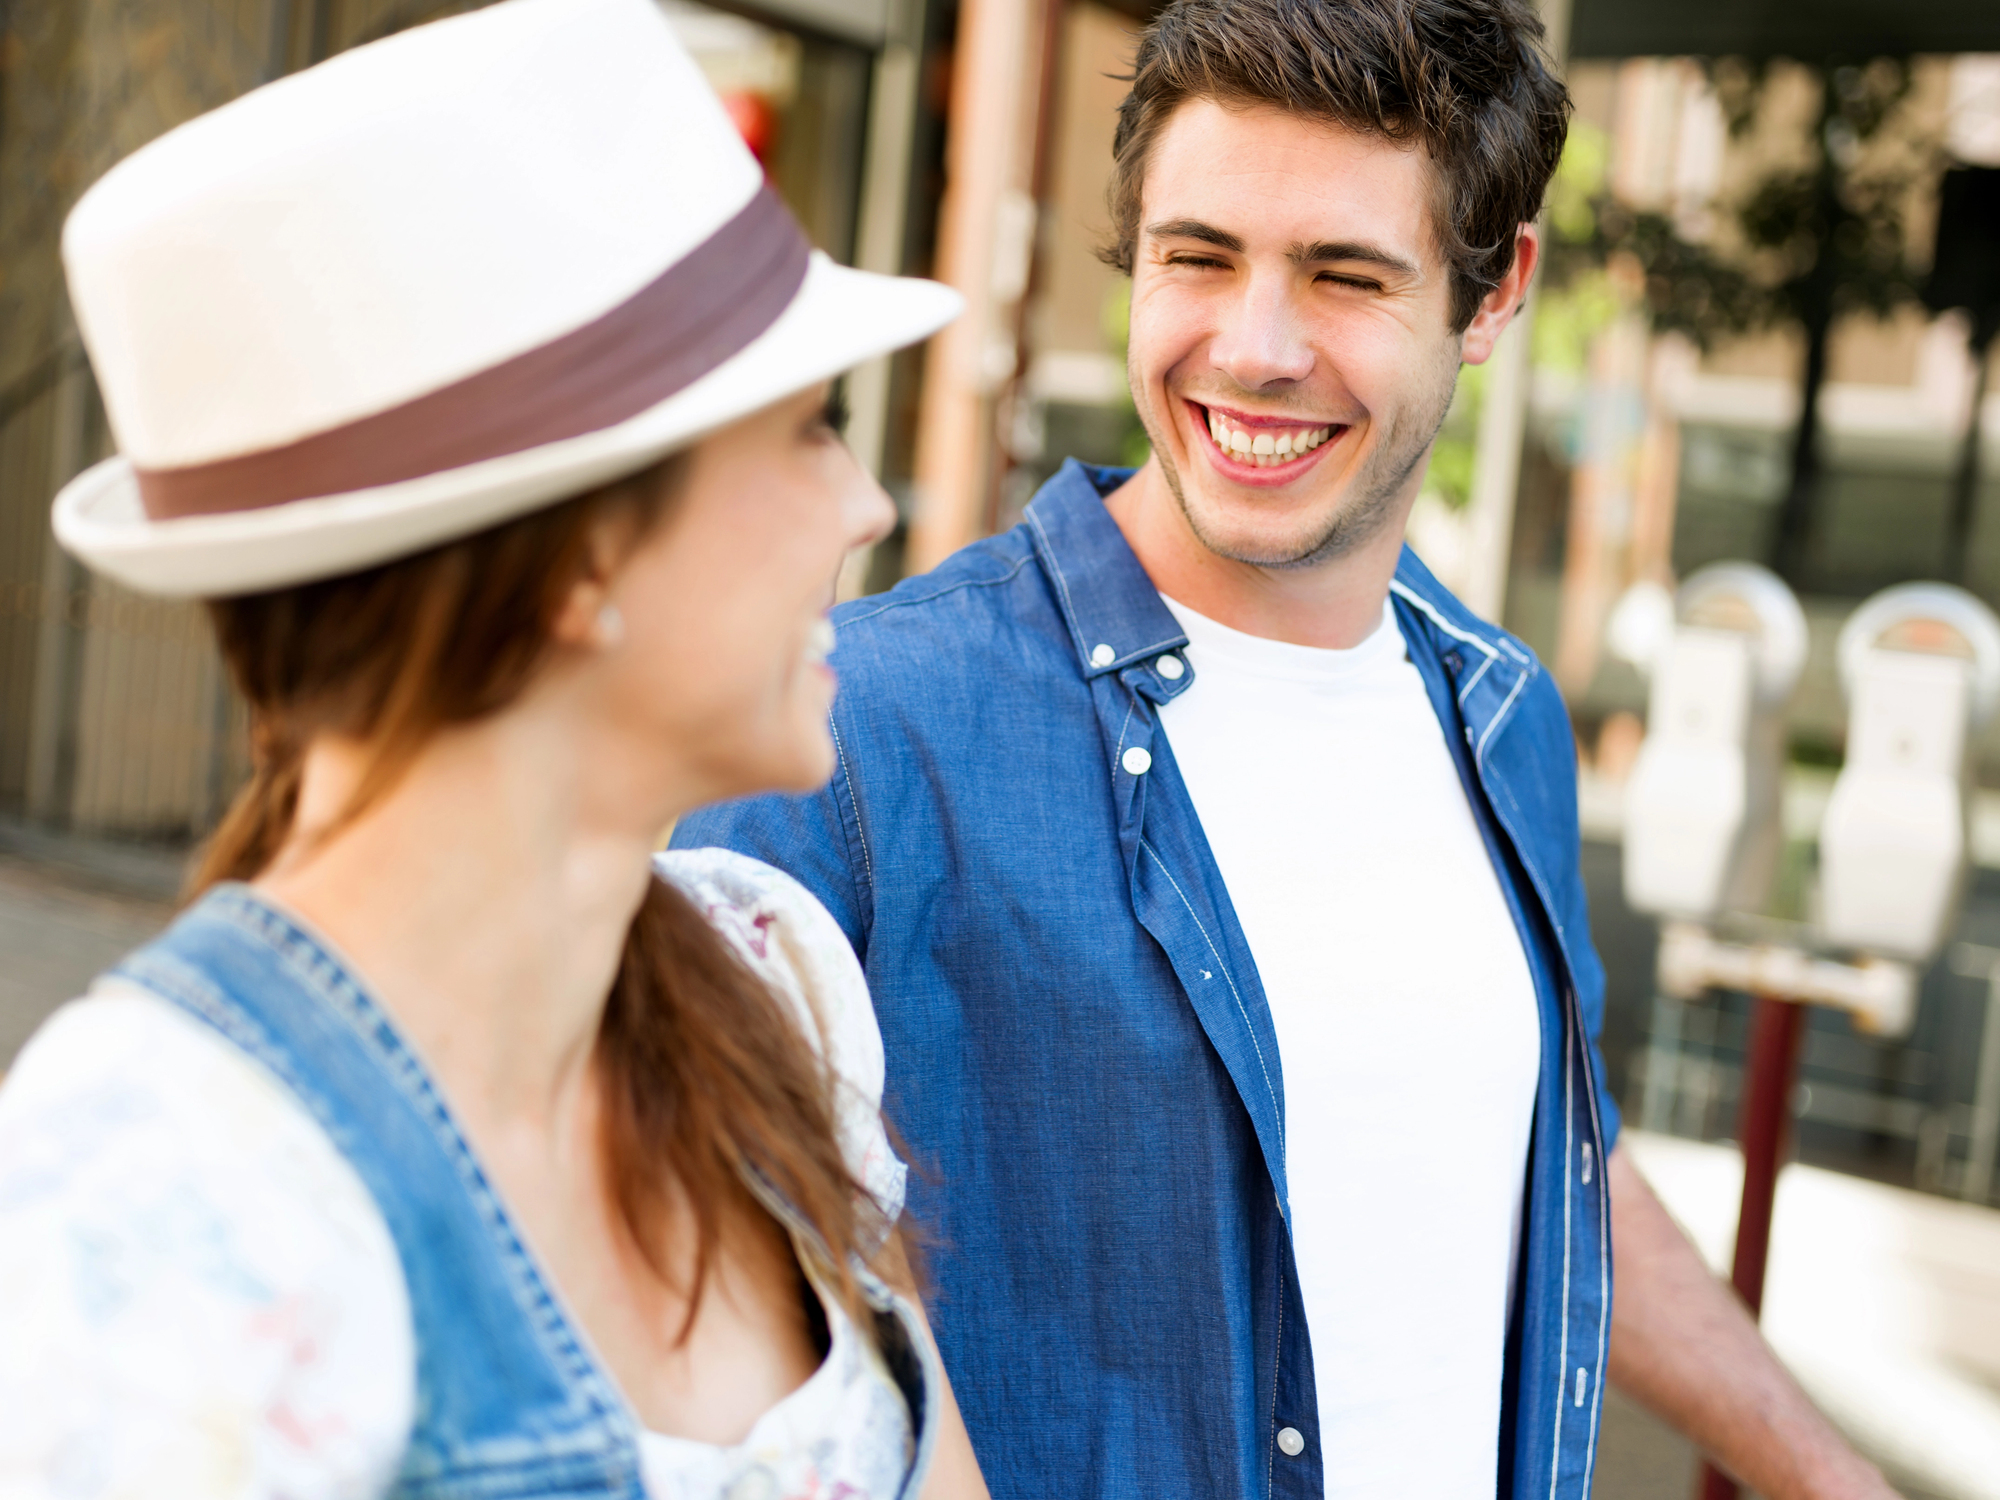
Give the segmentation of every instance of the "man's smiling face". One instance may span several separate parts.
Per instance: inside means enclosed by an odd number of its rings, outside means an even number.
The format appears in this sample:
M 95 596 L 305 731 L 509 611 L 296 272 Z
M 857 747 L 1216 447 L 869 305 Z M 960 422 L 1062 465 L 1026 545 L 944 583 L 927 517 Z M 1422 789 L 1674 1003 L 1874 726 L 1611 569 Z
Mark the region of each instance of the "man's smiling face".
M 1264 567 L 1301 567 L 1338 556 L 1402 522 L 1449 401 L 1461 357 L 1484 358 L 1450 329 L 1451 285 L 1430 228 L 1431 170 L 1422 151 L 1266 107 L 1232 107 L 1192 98 L 1169 117 L 1147 159 L 1133 277 L 1129 372 L 1135 401 L 1166 479 L 1197 538 L 1215 554 Z

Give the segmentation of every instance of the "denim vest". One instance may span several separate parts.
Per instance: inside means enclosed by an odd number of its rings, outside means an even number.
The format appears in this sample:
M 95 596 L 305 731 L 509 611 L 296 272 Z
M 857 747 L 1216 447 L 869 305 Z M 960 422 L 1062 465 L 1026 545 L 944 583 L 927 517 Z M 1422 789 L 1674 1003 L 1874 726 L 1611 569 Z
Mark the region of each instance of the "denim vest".
M 198 1017 L 270 1071 L 296 1096 L 355 1170 L 377 1203 L 398 1252 L 411 1307 L 417 1357 L 415 1417 L 393 1495 L 433 1500 L 506 1500 L 529 1496 L 645 1497 L 636 1419 L 548 1284 L 429 1075 L 365 988 L 319 940 L 242 885 L 216 887 L 157 939 L 113 971 Z M 912 1410 L 918 1450 L 902 1493 L 916 1495 L 935 1443 L 926 1392 L 936 1389 L 931 1350 L 909 1307 L 863 1272 L 879 1344 Z M 803 1262 L 817 1251 L 817 1237 L 767 1184 L 749 1186 L 793 1235 Z

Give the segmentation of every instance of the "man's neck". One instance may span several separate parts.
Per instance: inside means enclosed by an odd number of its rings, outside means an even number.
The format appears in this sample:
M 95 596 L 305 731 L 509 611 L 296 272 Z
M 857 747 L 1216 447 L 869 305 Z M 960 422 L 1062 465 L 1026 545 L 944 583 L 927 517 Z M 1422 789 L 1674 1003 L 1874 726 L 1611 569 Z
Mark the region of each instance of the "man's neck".
M 1401 524 L 1383 527 L 1382 533 L 1335 557 L 1304 567 L 1271 568 L 1227 558 L 1213 551 L 1196 536 L 1155 458 L 1105 499 L 1106 507 L 1156 588 L 1177 602 L 1236 631 L 1268 639 L 1321 648 L 1348 649 L 1362 643 L 1377 627 L 1401 551 Z

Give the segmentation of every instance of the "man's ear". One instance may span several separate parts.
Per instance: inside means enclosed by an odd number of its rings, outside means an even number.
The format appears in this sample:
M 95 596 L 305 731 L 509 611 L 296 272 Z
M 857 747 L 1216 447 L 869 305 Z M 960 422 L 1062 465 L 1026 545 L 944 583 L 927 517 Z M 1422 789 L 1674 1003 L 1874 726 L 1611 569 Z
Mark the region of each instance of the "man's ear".
M 1461 360 L 1467 364 L 1482 364 L 1490 357 L 1501 334 L 1517 313 L 1525 297 L 1539 260 L 1539 232 L 1533 223 L 1523 223 L 1517 229 L 1513 264 L 1497 286 L 1485 297 L 1471 322 L 1461 336 Z

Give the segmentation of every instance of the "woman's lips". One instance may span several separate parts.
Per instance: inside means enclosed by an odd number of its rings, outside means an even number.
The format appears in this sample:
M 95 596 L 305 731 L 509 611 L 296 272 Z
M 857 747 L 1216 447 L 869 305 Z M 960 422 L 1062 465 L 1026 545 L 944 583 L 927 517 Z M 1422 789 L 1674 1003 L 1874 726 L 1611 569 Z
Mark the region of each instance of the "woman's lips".
M 1267 485 L 1288 482 L 1316 462 L 1323 449 L 1336 444 L 1348 429 L 1348 424 L 1302 422 L 1295 419 L 1239 413 L 1190 401 L 1186 402 L 1198 425 L 1207 433 L 1211 461 L 1228 477 L 1239 482 Z

